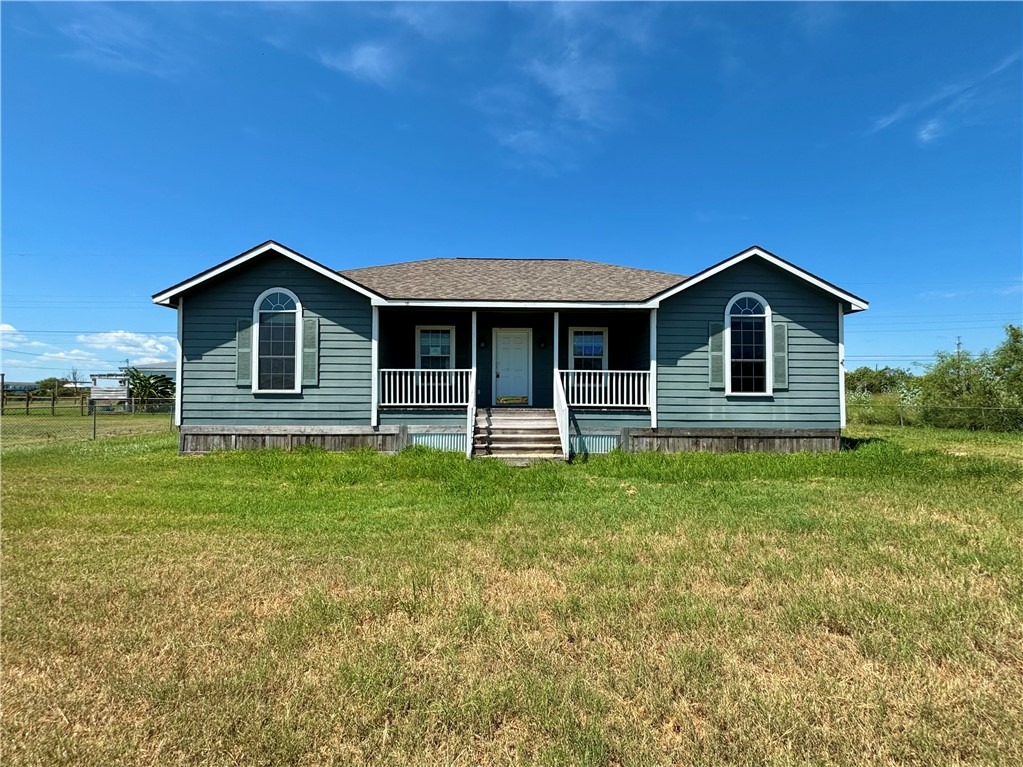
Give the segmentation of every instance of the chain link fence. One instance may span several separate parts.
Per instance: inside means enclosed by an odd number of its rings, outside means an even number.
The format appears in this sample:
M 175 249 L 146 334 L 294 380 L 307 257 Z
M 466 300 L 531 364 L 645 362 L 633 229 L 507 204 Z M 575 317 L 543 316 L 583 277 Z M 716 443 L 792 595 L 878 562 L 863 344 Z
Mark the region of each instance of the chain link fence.
M 941 428 L 960 429 L 975 431 L 993 431 L 1008 432 L 1023 431 L 1023 408 L 1017 407 L 912 405 L 889 401 L 847 402 L 847 423 L 851 425 L 914 426 L 936 426 Z
M 134 399 L 116 401 L 106 400 L 91 400 L 87 397 L 59 398 L 19 398 L 5 395 L 0 412 L 0 444 L 4 449 L 52 443 L 89 440 L 140 434 L 166 433 L 175 430 L 174 418 L 175 404 L 173 399 L 139 401 Z

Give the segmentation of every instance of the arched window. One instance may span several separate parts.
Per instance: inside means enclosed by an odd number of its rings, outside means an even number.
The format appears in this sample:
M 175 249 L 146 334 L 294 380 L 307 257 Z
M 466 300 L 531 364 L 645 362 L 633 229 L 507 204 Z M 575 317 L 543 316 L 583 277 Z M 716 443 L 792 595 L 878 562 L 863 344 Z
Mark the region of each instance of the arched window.
M 301 303 L 295 294 L 285 288 L 273 288 L 260 295 L 255 303 L 253 323 L 255 330 L 254 347 L 255 351 L 254 392 L 296 392 L 300 390 L 300 380 L 301 376 L 299 351 L 302 347 L 301 340 Z
M 772 337 L 768 331 L 771 327 L 771 309 L 765 299 L 755 293 L 745 292 L 733 297 L 726 307 L 725 316 L 725 346 L 727 357 L 725 368 L 725 386 L 727 394 L 772 394 Z

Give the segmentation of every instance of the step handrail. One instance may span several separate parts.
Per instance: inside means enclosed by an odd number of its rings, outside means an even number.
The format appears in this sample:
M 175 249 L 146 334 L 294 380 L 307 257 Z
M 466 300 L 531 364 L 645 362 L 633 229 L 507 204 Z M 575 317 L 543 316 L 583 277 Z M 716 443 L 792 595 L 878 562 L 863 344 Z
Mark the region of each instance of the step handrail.
M 472 367 L 469 379 L 467 412 L 466 427 L 466 457 L 471 460 L 474 450 L 475 428 L 476 414 L 477 410 L 476 403 L 476 378 L 477 372 L 475 367 Z

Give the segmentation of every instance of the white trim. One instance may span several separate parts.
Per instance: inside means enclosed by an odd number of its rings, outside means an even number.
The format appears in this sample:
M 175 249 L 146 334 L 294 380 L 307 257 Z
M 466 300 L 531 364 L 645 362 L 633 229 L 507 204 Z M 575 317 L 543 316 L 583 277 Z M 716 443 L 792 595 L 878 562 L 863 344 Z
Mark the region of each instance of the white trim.
M 655 308 L 650 310 L 650 328 L 649 332 L 650 340 L 650 371 L 648 400 L 650 412 L 651 428 L 657 429 L 657 309 Z
M 301 393 L 302 389 L 303 367 L 303 306 L 297 295 L 291 290 L 281 287 L 273 287 L 260 294 L 253 304 L 253 313 L 251 391 L 255 394 L 292 394 Z M 258 389 L 259 353 L 260 305 L 265 298 L 274 292 L 280 292 L 290 296 L 296 303 L 295 315 L 296 321 L 295 344 L 295 380 L 294 387 L 290 389 Z
M 172 305 L 174 299 L 192 288 L 205 282 L 270 251 L 274 251 L 332 281 L 343 285 L 369 298 L 377 298 L 377 294 L 346 278 L 322 265 L 273 241 L 270 241 L 251 250 L 241 254 L 203 273 L 153 296 L 152 301 L 157 304 L 168 306 Z
M 547 310 L 570 309 L 643 309 L 657 306 L 657 300 L 651 299 L 633 302 L 599 302 L 519 301 L 436 300 L 424 299 L 388 299 L 376 296 L 370 301 L 374 305 L 389 307 L 467 308 L 486 309 L 532 309 Z
M 183 298 L 180 298 L 177 307 L 177 342 L 178 346 L 176 358 L 175 408 L 175 425 L 181 427 L 182 417 L 183 362 Z
M 426 330 L 446 330 L 450 332 L 450 364 L 448 369 L 456 369 L 456 358 L 455 325 L 415 325 L 415 369 L 421 369 L 420 338 L 421 331 Z
M 724 316 L 724 351 L 725 395 L 732 397 L 766 397 L 773 396 L 773 339 L 772 310 L 769 303 L 759 294 L 749 291 L 745 291 L 734 295 L 725 307 Z M 739 300 L 746 297 L 755 298 L 764 308 L 765 312 L 763 316 L 765 325 L 765 392 L 732 392 L 731 387 L 731 364 L 732 360 L 731 333 L 731 318 L 730 311 L 733 305 Z
M 371 426 L 376 427 L 379 423 L 379 310 L 378 306 L 373 306 L 371 318 Z
M 525 332 L 527 336 L 527 407 L 531 407 L 533 402 L 533 333 L 532 328 L 523 328 L 511 327 L 503 328 L 493 327 L 492 332 L 492 402 L 494 407 L 502 407 L 497 401 L 497 353 L 498 349 L 497 336 L 502 331 Z
M 664 300 L 709 278 L 751 257 L 759 257 L 771 264 L 788 272 L 850 304 L 852 311 L 861 311 L 869 308 L 869 303 L 835 287 L 799 268 L 758 247 L 753 247 L 697 274 L 650 300 L 653 305 L 657 305 Z
M 846 422 L 845 367 L 844 317 L 843 305 L 839 302 L 838 307 L 838 359 L 839 386 L 840 406 L 840 428 L 846 428 Z
M 574 363 L 575 359 L 574 350 L 574 339 L 573 337 L 576 332 L 585 332 L 602 331 L 604 340 L 603 344 L 602 365 L 602 370 L 608 370 L 608 354 L 609 338 L 608 327 L 570 326 L 568 330 L 568 342 L 569 344 L 567 361 L 569 370 L 575 370 Z

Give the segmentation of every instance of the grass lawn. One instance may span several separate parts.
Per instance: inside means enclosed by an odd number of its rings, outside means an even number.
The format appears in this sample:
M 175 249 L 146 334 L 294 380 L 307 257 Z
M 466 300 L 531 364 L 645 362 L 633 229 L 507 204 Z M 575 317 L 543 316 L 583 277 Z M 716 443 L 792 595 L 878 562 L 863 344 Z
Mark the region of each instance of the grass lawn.
M 857 449 L 827 455 L 612 455 L 570 465 L 542 464 L 526 469 L 414 449 L 400 455 L 253 452 L 179 458 L 173 434 L 4 451 L 3 460 L 3 761 L 4 765 L 693 764 L 1020 764 L 1023 756 L 1023 445 L 1020 436 L 856 427 Z

